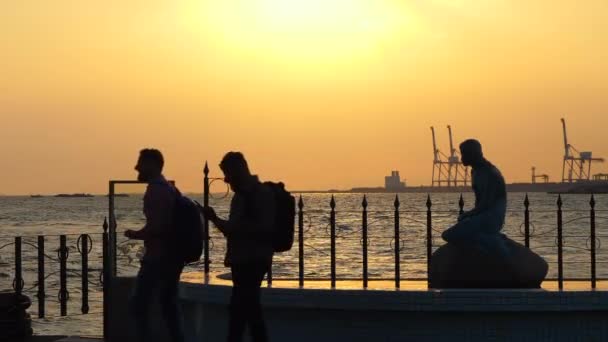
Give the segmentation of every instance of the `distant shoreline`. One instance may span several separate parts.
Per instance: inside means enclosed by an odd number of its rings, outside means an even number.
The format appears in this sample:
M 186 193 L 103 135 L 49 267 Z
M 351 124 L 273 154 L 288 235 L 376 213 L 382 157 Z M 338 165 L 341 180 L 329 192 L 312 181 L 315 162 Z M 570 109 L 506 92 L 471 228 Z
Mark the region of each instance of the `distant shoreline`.
M 506 185 L 508 192 L 515 193 L 538 193 L 561 194 L 608 194 L 608 182 L 602 181 L 598 182 L 594 181 L 579 183 L 512 183 Z M 472 186 L 444 187 L 419 186 L 417 187 L 408 187 L 400 189 L 387 189 L 380 187 L 362 187 L 345 190 L 334 189 L 323 191 L 292 191 L 295 193 L 465 193 L 472 192 Z
M 537 193 L 562 194 L 608 194 L 608 181 L 588 181 L 590 182 L 572 183 L 515 183 L 507 184 L 507 191 L 515 193 Z M 293 193 L 304 194 L 335 194 L 364 193 L 396 194 L 401 193 L 465 193 L 472 192 L 472 188 L 468 186 L 451 187 L 411 186 L 401 189 L 396 189 L 388 190 L 382 187 L 360 187 L 349 189 L 307 190 L 289 190 Z M 60 198 L 74 198 L 107 197 L 109 194 L 99 194 L 78 193 L 74 194 L 39 194 L 19 195 L 1 194 L 0 197 Z M 144 193 L 117 193 L 115 197 L 126 197 L 142 195 Z M 203 194 L 199 192 L 188 192 L 185 194 L 198 196 Z M 225 191 L 220 193 L 212 193 L 212 195 L 219 196 L 224 195 Z

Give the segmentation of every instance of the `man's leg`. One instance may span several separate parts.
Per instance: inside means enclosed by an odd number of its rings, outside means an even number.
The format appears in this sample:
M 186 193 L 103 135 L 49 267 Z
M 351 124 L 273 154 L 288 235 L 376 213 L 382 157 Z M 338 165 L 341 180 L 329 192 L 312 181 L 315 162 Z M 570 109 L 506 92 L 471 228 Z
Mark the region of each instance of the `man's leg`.
M 184 336 L 181 312 L 178 301 L 179 280 L 183 267 L 176 264 L 167 264 L 165 270 L 160 291 L 160 301 L 162 313 L 168 329 L 169 334 L 173 342 L 184 342 L 185 338 Z
M 246 325 L 246 311 L 247 289 L 246 284 L 248 276 L 246 276 L 248 265 L 244 265 L 232 264 L 231 268 L 233 285 L 231 299 L 229 307 L 229 323 L 228 342 L 238 342 L 242 341 Z
M 149 331 L 148 318 L 148 312 L 149 304 L 153 297 L 154 291 L 158 281 L 158 271 L 155 264 L 145 260 L 142 260 L 140 269 L 137 275 L 134 289 L 130 304 L 131 308 L 131 312 L 135 321 L 135 325 L 138 341 L 143 342 L 147 341 Z
M 263 279 L 269 268 L 266 264 L 262 263 L 252 265 L 252 281 L 248 290 L 248 299 L 247 303 L 248 307 L 247 314 L 252 340 L 254 342 L 264 342 L 268 341 L 267 329 L 263 315 L 263 312 L 261 304 L 261 291 L 260 287 Z

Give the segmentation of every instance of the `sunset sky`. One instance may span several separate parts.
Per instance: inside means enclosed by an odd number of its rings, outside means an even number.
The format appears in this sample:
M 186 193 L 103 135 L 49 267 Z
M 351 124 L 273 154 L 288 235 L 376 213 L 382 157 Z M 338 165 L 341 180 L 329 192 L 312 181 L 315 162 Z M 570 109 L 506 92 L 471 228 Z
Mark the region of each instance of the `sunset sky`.
M 291 189 L 322 189 L 380 185 L 393 168 L 399 170 L 409 185 L 430 184 L 432 165 L 431 125 L 436 126 L 441 151 L 449 152 L 446 125 L 452 125 L 456 142 L 474 136 L 484 144 L 487 157 L 502 169 L 508 181 L 529 181 L 531 166 L 555 180 L 560 179 L 563 147 L 560 117 L 567 119 L 572 145 L 608 158 L 608 1 L 490 0 L 186 0 L 103 0 L 0 1 L 0 194 L 79 192 L 105 193 L 109 179 L 133 179 L 137 152 L 144 147 L 158 147 L 166 155 L 166 174 L 187 191 L 201 191 L 203 163 L 208 159 L 214 176 L 221 175 L 216 165 L 227 150 L 241 150 L 248 156 L 252 169 L 265 179 L 284 180 Z M 594 171 L 608 173 L 608 164 L 599 164 Z

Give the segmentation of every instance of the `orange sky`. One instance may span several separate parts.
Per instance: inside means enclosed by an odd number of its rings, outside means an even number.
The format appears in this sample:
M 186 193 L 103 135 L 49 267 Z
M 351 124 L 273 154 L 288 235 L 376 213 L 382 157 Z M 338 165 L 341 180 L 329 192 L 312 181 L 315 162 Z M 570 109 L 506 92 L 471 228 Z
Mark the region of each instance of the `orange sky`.
M 436 125 L 441 150 L 448 152 L 446 124 L 451 124 L 457 141 L 476 136 L 485 146 L 487 156 L 499 166 L 509 181 L 528 181 L 532 165 L 555 180 L 561 176 L 562 138 L 559 117 L 566 117 L 573 146 L 608 158 L 605 134 L 608 123 L 608 1 L 571 2 L 507 0 L 362 1 L 358 0 L 238 0 L 36 1 L 24 0 L 0 2 L 0 155 L 2 159 L 0 194 L 75 192 L 105 193 L 108 179 L 134 179 L 133 167 L 140 147 L 160 147 L 167 159 L 166 174 L 187 191 L 200 190 L 203 162 L 208 159 L 216 176 L 219 159 L 228 150 L 242 150 L 263 179 L 283 179 L 291 189 L 320 189 L 380 185 L 391 169 L 399 169 L 410 185 L 430 184 L 432 150 L 429 126 Z M 608 165 L 598 165 L 595 172 L 608 172 Z

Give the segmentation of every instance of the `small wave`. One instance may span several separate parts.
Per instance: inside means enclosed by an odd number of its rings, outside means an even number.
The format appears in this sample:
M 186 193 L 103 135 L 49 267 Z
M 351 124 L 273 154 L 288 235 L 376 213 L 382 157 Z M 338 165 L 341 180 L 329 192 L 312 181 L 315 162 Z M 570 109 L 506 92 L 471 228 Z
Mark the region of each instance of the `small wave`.
M 67 222 L 54 222 L 47 225 L 52 226 L 79 226 L 83 225 L 81 223 Z
M 353 230 L 352 226 L 348 225 L 337 225 L 337 229 L 341 231 L 351 231 Z

